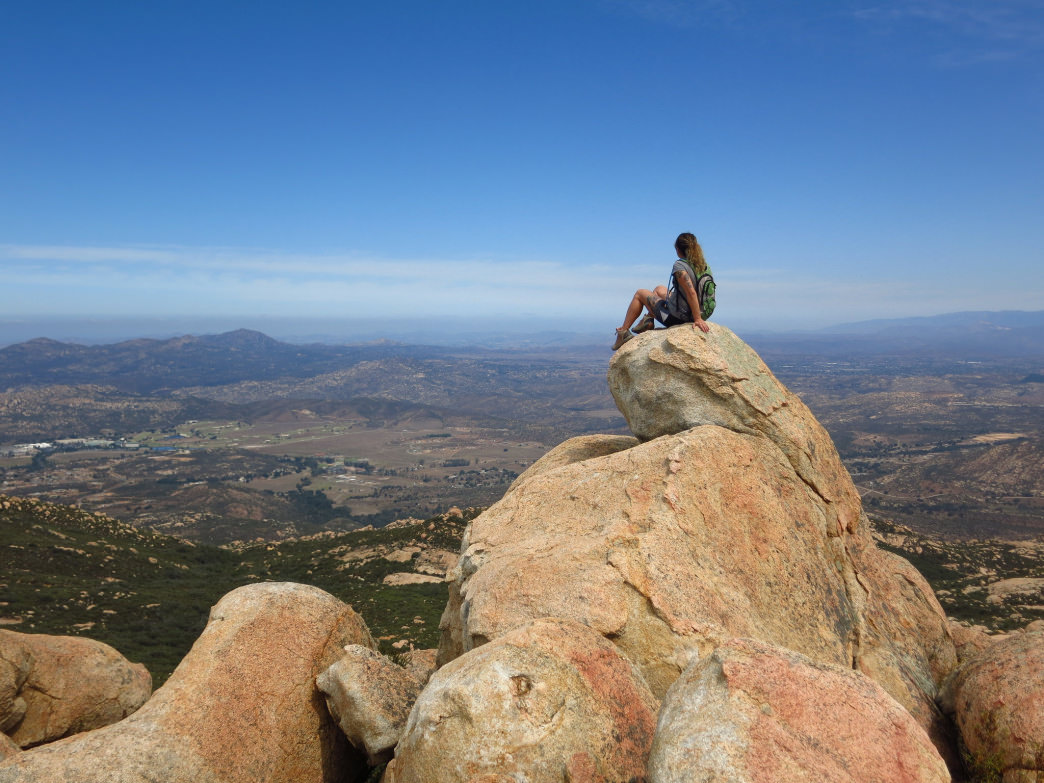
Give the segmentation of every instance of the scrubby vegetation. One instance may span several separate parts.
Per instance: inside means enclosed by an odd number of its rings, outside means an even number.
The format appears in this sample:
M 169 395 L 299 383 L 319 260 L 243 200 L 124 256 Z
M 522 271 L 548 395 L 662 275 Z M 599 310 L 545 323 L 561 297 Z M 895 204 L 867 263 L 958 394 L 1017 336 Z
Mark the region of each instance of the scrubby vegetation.
M 232 588 L 256 581 L 292 581 L 315 585 L 346 601 L 362 615 L 384 652 L 437 646 L 439 618 L 447 598 L 447 586 L 442 582 L 391 586 L 382 583 L 386 574 L 413 570 L 413 561 L 425 549 L 457 550 L 465 523 L 477 513 L 451 514 L 377 530 L 324 534 L 278 543 L 261 543 L 235 548 L 194 544 L 73 507 L 0 495 L 0 574 L 0 616 L 6 628 L 26 632 L 81 635 L 109 643 L 129 658 L 147 665 L 157 686 L 165 680 L 204 628 L 210 607 Z M 386 559 L 385 555 L 406 551 L 396 559 Z
M 1007 631 L 1020 628 L 1033 621 L 1044 619 L 1044 542 L 1009 543 L 991 540 L 952 542 L 920 535 L 911 529 L 886 519 L 872 518 L 877 543 L 882 548 L 904 557 L 912 563 L 931 585 L 948 616 L 964 623 L 983 626 L 993 631 Z

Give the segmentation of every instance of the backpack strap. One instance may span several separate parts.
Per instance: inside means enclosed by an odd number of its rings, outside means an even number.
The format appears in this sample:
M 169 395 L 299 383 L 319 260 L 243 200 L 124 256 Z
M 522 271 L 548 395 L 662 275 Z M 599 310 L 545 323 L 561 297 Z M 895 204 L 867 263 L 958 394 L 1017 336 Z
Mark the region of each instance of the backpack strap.
M 668 300 L 671 301 L 671 293 L 675 294 L 673 300 L 677 303 L 674 314 L 679 317 L 692 317 L 687 301 L 684 296 L 683 292 L 679 291 L 676 285 L 675 274 L 672 270 L 668 287 Z M 691 281 L 697 293 L 698 303 L 702 309 L 702 300 L 699 283 L 702 276 L 698 275 L 691 263 L 686 259 L 677 259 L 683 262 L 683 266 Z

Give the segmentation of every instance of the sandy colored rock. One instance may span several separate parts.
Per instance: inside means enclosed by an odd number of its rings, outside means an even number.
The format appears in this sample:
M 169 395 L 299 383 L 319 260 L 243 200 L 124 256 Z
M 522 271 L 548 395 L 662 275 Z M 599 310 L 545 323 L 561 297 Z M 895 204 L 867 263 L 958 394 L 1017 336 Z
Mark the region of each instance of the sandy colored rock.
M 809 781 L 820 783 L 940 783 L 951 780 L 946 765 L 922 727 L 893 699 L 867 676 L 843 667 L 819 663 L 791 651 L 748 640 L 733 640 L 706 658 L 693 663 L 670 688 L 660 714 L 649 764 L 649 783 L 795 783 Z
M 384 783 L 444 783 L 524 780 L 528 783 L 559 783 L 567 781 L 621 781 L 642 780 L 654 730 L 657 702 L 635 668 L 610 643 L 586 627 L 570 621 L 549 619 L 530 622 L 459 658 L 435 672 L 415 704 L 394 760 L 388 766 Z
M 963 664 L 947 684 L 945 701 L 952 705 L 961 735 L 977 769 L 1003 772 L 1005 782 L 1025 780 L 1044 780 L 1044 631 L 1028 631 L 1008 635 L 999 639 Z
M 861 534 L 869 529 L 869 523 L 863 523 L 857 535 L 844 535 L 847 552 L 860 585 L 866 589 L 858 651 L 853 660 L 856 668 L 871 677 L 904 706 L 927 731 L 953 772 L 960 771 L 960 760 L 956 748 L 957 736 L 951 721 L 945 718 L 937 704 L 939 687 L 957 666 L 958 660 L 950 624 L 930 587 L 921 575 L 905 558 L 877 548 L 869 536 Z
M 382 557 L 387 560 L 393 562 L 409 562 L 421 551 L 421 547 L 417 546 L 411 546 L 389 552 Z
M 21 750 L 19 746 L 5 734 L 0 733 L 0 761 L 1 761 L 21 752 Z
M 628 449 L 638 444 L 638 439 L 630 436 L 602 435 L 588 435 L 571 438 L 555 447 L 534 463 L 515 480 L 509 489 L 531 477 L 559 467 L 611 454 Z
M 420 683 L 405 669 L 374 650 L 360 645 L 350 645 L 345 647 L 343 656 L 319 675 L 316 681 L 318 687 L 325 694 L 327 707 L 352 745 L 367 753 L 370 763 L 374 765 L 389 758 L 402 733 L 407 718 L 420 690 Z
M 422 650 L 411 650 L 405 654 L 407 661 L 405 668 L 422 689 L 436 669 L 437 649 L 424 649 Z
M 33 659 L 28 647 L 20 642 L 23 635 L 0 629 L 0 732 L 7 732 L 13 729 L 24 717 L 27 705 L 20 693 L 28 677 L 33 665 Z
M 445 581 L 444 577 L 435 576 L 410 572 L 396 572 L 385 576 L 381 582 L 386 585 L 394 586 L 414 584 L 437 583 L 441 583 Z
M 987 588 L 989 596 L 1004 599 L 1012 596 L 1029 597 L 1044 595 L 1044 578 L 1028 577 L 1006 579 L 991 583 Z
M 648 343 L 677 382 L 693 375 L 687 398 L 695 410 L 713 411 L 716 421 L 621 449 L 619 439 L 592 458 L 581 458 L 592 441 L 566 442 L 517 480 L 501 500 L 471 522 L 463 537 L 460 561 L 450 576 L 450 597 L 441 622 L 440 665 L 499 636 L 522 622 L 541 617 L 564 617 L 580 622 L 613 641 L 641 670 L 654 693 L 660 698 L 696 652 L 702 656 L 735 637 L 753 638 L 806 655 L 816 661 L 857 668 L 875 679 L 945 747 L 948 722 L 935 706 L 938 685 L 957 663 L 945 615 L 924 579 L 906 561 L 877 549 L 862 518 L 861 502 L 829 438 L 802 403 L 779 383 L 751 350 L 722 327 L 715 327 L 707 341 L 690 330 L 665 330 L 653 338 L 641 335 L 618 351 L 612 365 L 629 366 L 626 357 Z
M 0 783 L 213 783 L 237 783 L 351 781 L 365 776 L 365 760 L 351 748 L 329 713 L 313 680 L 336 660 L 346 644 L 373 644 L 362 620 L 349 606 L 317 588 L 286 583 L 263 583 L 237 588 L 214 605 L 206 629 L 168 680 L 141 709 L 119 723 L 27 751 L 0 764 Z
M 863 657 L 891 670 L 906 691 L 902 672 L 910 666 L 927 690 L 909 705 L 934 698 L 935 669 L 925 647 L 946 647 L 945 618 L 924 582 L 895 563 L 858 575 L 849 549 L 856 550 L 869 568 L 877 551 L 862 530 L 840 537 L 829 535 L 825 504 L 767 439 L 707 425 L 623 451 L 539 473 L 519 485 L 468 526 L 441 626 L 440 665 L 527 620 L 542 617 L 570 617 L 612 639 L 640 668 L 655 693 L 661 697 L 695 652 L 705 654 L 734 636 L 754 637 L 841 666 Z M 897 602 L 874 621 L 882 627 L 898 626 L 898 640 L 866 631 L 868 594 L 879 592 Z M 939 637 L 926 644 L 911 629 L 934 628 Z M 900 641 L 912 650 L 899 661 L 895 647 Z M 893 586 L 872 583 L 877 578 L 899 581 Z
M 456 552 L 439 549 L 423 550 L 414 562 L 414 567 L 417 572 L 424 573 L 439 577 L 444 578 L 448 571 L 455 566 L 458 556 Z
M 707 424 L 718 425 L 736 432 L 764 435 L 781 450 L 797 472 L 829 505 L 832 519 L 843 529 L 858 524 L 858 495 L 827 432 L 799 398 L 778 381 L 754 350 L 726 327 L 713 322 L 709 334 L 684 326 L 647 332 L 632 340 L 614 354 L 607 371 L 610 391 L 635 436 L 642 442 Z
M 3 721 L 4 729 L 10 738 L 24 749 L 74 734 L 115 723 L 141 707 L 151 694 L 151 676 L 143 665 L 132 663 L 110 646 L 88 638 L 21 633 L 0 629 L 0 668 L 7 672 L 0 674 L 0 714 L 4 714 L 11 684 L 22 681 L 12 702 L 13 710 Z

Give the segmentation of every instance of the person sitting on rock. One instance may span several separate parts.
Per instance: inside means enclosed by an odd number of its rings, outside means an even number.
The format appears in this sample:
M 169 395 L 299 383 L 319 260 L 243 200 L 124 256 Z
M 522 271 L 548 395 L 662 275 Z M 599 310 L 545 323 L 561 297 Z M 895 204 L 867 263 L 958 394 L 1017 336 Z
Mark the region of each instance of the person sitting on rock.
M 653 329 L 657 320 L 667 327 L 692 322 L 693 328 L 709 333 L 709 326 L 703 318 L 701 305 L 696 286 L 701 277 L 710 273 L 710 269 L 704 258 L 702 250 L 695 236 L 690 233 L 681 233 L 676 240 L 675 247 L 678 258 L 672 270 L 672 287 L 660 285 L 652 290 L 638 289 L 628 306 L 623 324 L 616 329 L 616 339 L 612 350 L 617 350 L 636 334 Z M 638 318 L 644 307 L 648 312 L 631 332 L 631 327 Z

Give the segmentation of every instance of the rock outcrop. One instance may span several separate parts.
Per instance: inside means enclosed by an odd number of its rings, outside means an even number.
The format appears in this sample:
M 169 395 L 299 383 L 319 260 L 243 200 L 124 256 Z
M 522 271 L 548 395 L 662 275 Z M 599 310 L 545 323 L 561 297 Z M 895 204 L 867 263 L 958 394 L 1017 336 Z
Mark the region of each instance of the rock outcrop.
M 384 783 L 442 783 L 525 780 L 529 783 L 559 783 L 566 781 L 619 781 L 642 780 L 652 739 L 658 703 L 633 665 L 599 634 L 583 625 L 567 620 L 543 619 L 527 623 L 455 660 L 434 673 L 411 712 L 404 735 L 386 772 Z
M 638 665 L 654 693 L 661 698 L 694 655 L 705 656 L 735 637 L 751 638 L 798 652 L 818 662 L 858 669 L 877 681 L 945 748 L 950 744 L 949 723 L 933 703 L 939 683 L 957 663 L 945 616 L 925 580 L 905 561 L 877 550 L 862 519 L 860 499 L 825 430 L 802 403 L 774 378 L 754 352 L 724 327 L 714 325 L 709 335 L 682 328 L 644 333 L 617 351 L 609 367 L 610 388 L 642 443 L 609 437 L 564 443 L 518 478 L 507 495 L 469 525 L 452 579 L 438 658 L 442 664 L 503 635 L 522 622 L 542 617 L 568 617 L 602 634 Z
M 720 783 L 752 783 L 756 781 L 838 783 L 943 783 L 951 779 L 946 765 L 922 727 L 874 681 L 852 669 L 816 662 L 791 651 L 748 640 L 734 640 L 692 664 L 670 688 L 661 711 L 649 765 L 649 783 L 691 783 L 698 780 Z
M 386 761 L 401 735 L 408 716 L 422 685 L 409 671 L 372 649 L 361 645 L 348 645 L 340 659 L 319 675 L 316 681 L 318 687 L 325 695 L 328 708 L 349 741 L 356 747 L 366 752 L 371 765 Z
M 972 656 L 956 671 L 944 690 L 944 704 L 954 715 L 973 767 L 984 779 L 989 775 L 1002 776 L 1004 783 L 1029 783 L 1044 779 L 1044 631 L 1027 631 L 1008 635 L 995 641 Z
M 151 676 L 142 664 L 133 664 L 108 645 L 87 638 L 21 633 L 0 629 L 0 727 L 19 747 L 28 748 L 80 732 L 115 723 L 141 707 L 151 695 Z
M 366 762 L 352 750 L 331 718 L 313 681 L 319 672 L 333 664 L 346 644 L 373 645 L 363 621 L 349 606 L 317 588 L 283 583 L 263 583 L 235 589 L 213 607 L 206 629 L 169 679 L 142 708 L 121 722 L 18 754 L 0 764 L 0 783 L 148 783 L 162 778 L 166 783 L 215 783 L 352 780 L 364 777 Z
M 0 631 L 0 732 L 11 732 L 24 718 L 27 708 L 26 700 L 20 695 L 34 663 L 33 659 L 26 646 L 18 642 L 21 635 L 6 631 Z

